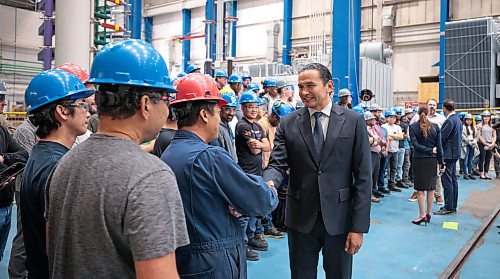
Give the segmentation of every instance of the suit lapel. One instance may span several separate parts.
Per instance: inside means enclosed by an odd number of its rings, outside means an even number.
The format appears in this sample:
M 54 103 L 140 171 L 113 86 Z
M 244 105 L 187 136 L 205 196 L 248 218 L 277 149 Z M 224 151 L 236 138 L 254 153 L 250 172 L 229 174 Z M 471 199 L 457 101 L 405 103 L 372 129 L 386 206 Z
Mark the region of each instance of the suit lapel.
M 319 162 L 318 161 L 314 147 L 314 143 L 312 135 L 312 130 L 310 117 L 308 109 L 305 106 L 300 112 L 298 117 L 297 118 L 297 122 L 299 130 L 305 142 L 310 155 L 317 167 Z
M 329 120 L 327 133 L 324 147 L 323 148 L 323 153 L 322 153 L 320 165 L 324 163 L 328 158 L 336 142 L 346 119 L 342 116 L 343 112 L 341 108 L 337 105 L 333 103 Z

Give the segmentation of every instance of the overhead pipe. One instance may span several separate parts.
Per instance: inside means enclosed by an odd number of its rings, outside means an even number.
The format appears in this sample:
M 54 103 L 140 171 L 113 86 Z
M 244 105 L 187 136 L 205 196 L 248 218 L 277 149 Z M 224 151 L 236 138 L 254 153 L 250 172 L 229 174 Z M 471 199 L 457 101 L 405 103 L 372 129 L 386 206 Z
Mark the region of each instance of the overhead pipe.
M 358 87 L 359 79 L 359 56 L 361 17 L 361 0 L 351 0 L 347 1 L 334 1 L 332 15 L 333 13 L 332 56 L 332 80 L 338 80 L 338 85 L 334 89 L 334 99 L 338 100 L 338 90 L 345 87 L 351 91 L 353 100 L 352 99 L 353 106 L 358 104 L 358 99 L 359 91 Z
M 445 97 L 445 39 L 446 23 L 449 19 L 449 0 L 441 0 L 440 15 L 440 51 L 439 74 L 439 106 L 441 107 Z
M 291 55 L 290 55 L 292 48 L 292 22 L 293 4 L 293 0 L 284 0 L 284 4 L 283 27 L 283 38 L 282 59 L 282 63 L 286 65 L 291 65 Z
M 184 37 L 191 33 L 191 10 L 189 9 L 183 9 L 182 12 L 182 37 Z M 187 39 L 182 41 L 182 58 L 183 70 L 186 71 L 186 69 L 190 60 L 190 46 L 191 48 L 190 40 Z
M 215 61 L 216 49 L 215 33 L 216 23 L 216 17 L 214 13 L 214 0 L 207 0 L 205 7 L 205 24 L 206 22 L 205 31 L 206 57 L 205 66 L 205 74 L 212 74 L 212 62 Z
M 42 50 L 43 62 L 43 70 L 47 70 L 51 68 L 53 57 L 52 42 L 52 38 L 54 35 L 54 23 L 53 18 L 54 4 L 54 0 L 45 0 L 44 3 L 45 7 L 44 12 L 43 33 L 44 49 Z

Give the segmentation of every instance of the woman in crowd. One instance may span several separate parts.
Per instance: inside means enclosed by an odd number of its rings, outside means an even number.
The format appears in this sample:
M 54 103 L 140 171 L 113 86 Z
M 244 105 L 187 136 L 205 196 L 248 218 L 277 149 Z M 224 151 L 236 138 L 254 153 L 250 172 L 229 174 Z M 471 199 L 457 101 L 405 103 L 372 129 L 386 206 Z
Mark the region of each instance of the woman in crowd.
M 462 151 L 464 163 L 464 169 L 463 167 L 464 177 L 465 180 L 476 180 L 473 175 L 473 160 L 475 153 L 476 148 L 477 150 L 477 143 L 476 130 L 473 123 L 471 114 L 467 114 L 464 118 L 464 123 L 462 131 Z
M 495 130 L 491 127 L 491 113 L 485 110 L 482 114 L 482 123 L 481 127 L 478 127 L 478 144 L 480 152 L 480 156 L 479 169 L 481 179 L 492 180 L 487 175 L 489 170 L 491 158 L 492 158 L 492 149 L 494 148 L 496 140 L 496 134 Z
M 426 224 L 430 222 L 432 209 L 434 200 L 434 191 L 436 187 L 436 182 L 437 176 L 436 171 L 438 163 L 440 166 L 440 173 L 444 172 L 444 168 L 443 153 L 441 141 L 441 133 L 437 124 L 432 123 L 428 120 L 429 112 L 427 105 L 423 105 L 418 109 L 419 120 L 409 126 L 409 131 L 411 142 L 414 148 L 413 159 L 414 183 L 414 187 L 417 192 L 417 197 L 419 208 L 420 217 L 412 221 L 413 224 L 419 225 L 422 223 Z M 424 206 L 427 201 L 427 207 Z

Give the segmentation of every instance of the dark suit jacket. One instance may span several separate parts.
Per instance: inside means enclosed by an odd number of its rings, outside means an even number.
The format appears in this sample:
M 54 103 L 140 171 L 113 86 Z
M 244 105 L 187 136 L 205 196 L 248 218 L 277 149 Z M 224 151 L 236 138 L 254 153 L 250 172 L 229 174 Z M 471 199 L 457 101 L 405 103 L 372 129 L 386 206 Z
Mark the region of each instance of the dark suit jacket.
M 449 159 L 456 160 L 460 159 L 461 155 L 461 147 L 462 123 L 457 114 L 451 114 L 448 118 L 444 123 L 441 129 L 442 142 L 444 157 L 444 159 Z
M 372 186 L 371 167 L 371 154 L 368 139 L 367 128 L 363 117 L 349 109 L 345 109 L 333 103 L 321 161 L 316 158 L 311 126 L 310 115 L 306 106 L 282 118 L 277 130 L 273 149 L 268 167 L 263 174 L 266 181 L 273 180 L 275 185 L 280 185 L 286 172 L 290 167 L 290 181 L 287 198 L 285 223 L 287 227 L 302 233 L 309 233 L 312 229 L 320 209 L 327 232 L 331 235 L 336 235 L 351 232 L 367 233 L 370 225 L 371 190 Z
M 441 137 L 441 132 L 437 124 L 431 123 L 433 127 L 428 134 L 427 138 L 424 138 L 421 132 L 419 121 L 409 126 L 409 131 L 411 143 L 414 148 L 412 156 L 415 158 L 437 158 L 438 164 L 444 164 L 443 159 L 443 151 Z M 437 154 L 432 153 L 435 146 L 437 149 Z

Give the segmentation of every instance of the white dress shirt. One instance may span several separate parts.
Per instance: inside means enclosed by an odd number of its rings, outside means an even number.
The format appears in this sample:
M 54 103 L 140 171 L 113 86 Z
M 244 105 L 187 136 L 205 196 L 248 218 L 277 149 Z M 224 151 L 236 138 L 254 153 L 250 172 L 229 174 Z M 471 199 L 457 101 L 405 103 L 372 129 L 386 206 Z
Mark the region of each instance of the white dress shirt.
M 330 101 L 326 107 L 321 110 L 322 114 L 320 117 L 320 121 L 322 125 L 324 140 L 326 140 L 327 133 L 330 115 L 332 107 L 332 102 Z M 315 117 L 313 114 L 318 111 L 314 110 L 316 109 L 308 108 L 309 113 L 310 115 L 312 132 L 314 135 L 314 130 L 316 121 Z

